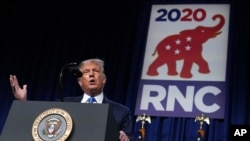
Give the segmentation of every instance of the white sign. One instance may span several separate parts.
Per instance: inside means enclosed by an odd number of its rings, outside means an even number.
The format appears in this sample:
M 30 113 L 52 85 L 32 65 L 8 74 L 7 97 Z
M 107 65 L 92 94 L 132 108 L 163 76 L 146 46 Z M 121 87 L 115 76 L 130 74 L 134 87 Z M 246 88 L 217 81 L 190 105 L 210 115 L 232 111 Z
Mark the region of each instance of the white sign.
M 171 116 L 194 117 L 202 112 L 213 118 L 224 118 L 224 111 L 226 91 L 226 77 L 228 44 L 229 12 L 230 6 L 227 4 L 193 4 L 183 5 L 179 4 L 177 5 L 153 5 L 151 13 L 147 40 L 144 58 L 141 80 L 139 86 L 136 108 L 136 114 L 146 113 L 153 116 Z

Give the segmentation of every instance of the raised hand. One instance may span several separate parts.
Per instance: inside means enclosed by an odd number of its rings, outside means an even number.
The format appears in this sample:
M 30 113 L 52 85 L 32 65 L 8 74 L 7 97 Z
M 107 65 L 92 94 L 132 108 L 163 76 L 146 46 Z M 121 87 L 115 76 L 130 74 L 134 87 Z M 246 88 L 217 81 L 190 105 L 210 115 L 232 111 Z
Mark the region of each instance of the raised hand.
M 27 87 L 26 83 L 24 86 L 23 84 L 23 88 L 21 88 L 18 82 L 18 80 L 16 76 L 14 75 L 10 75 L 9 79 L 11 88 L 12 88 L 12 93 L 13 91 L 14 97 L 18 100 L 23 100 L 23 101 L 27 99 Z

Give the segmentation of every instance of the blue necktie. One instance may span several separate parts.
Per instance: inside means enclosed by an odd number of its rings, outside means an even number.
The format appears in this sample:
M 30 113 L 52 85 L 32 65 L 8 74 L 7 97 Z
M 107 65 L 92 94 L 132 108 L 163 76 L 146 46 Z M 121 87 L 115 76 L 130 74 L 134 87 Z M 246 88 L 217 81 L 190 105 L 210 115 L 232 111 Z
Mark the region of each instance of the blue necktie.
M 87 103 L 96 103 L 97 102 L 95 98 L 94 97 L 90 97 L 87 101 L 89 102 Z

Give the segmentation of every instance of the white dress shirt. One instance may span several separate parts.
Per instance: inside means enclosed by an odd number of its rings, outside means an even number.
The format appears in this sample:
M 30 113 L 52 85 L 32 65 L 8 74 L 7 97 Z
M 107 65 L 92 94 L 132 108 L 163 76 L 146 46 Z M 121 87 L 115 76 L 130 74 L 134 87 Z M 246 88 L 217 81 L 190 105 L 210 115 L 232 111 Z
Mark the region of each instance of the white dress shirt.
M 103 93 L 100 94 L 94 97 L 97 102 L 97 103 L 101 104 L 103 101 L 104 96 Z M 87 102 L 90 97 L 90 96 L 85 93 L 84 93 L 83 97 L 81 101 L 81 103 L 89 103 Z

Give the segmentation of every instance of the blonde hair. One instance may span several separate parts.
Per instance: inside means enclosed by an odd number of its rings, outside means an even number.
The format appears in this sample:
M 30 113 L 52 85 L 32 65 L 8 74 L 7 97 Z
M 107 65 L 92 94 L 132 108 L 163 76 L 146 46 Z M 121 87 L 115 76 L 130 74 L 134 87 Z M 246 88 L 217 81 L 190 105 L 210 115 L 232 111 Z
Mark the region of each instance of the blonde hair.
M 104 61 L 98 58 L 95 58 L 91 59 L 83 60 L 83 61 L 79 63 L 78 68 L 79 69 L 87 63 L 94 63 L 98 65 L 101 69 L 103 75 L 106 80 L 106 76 L 104 72 Z

